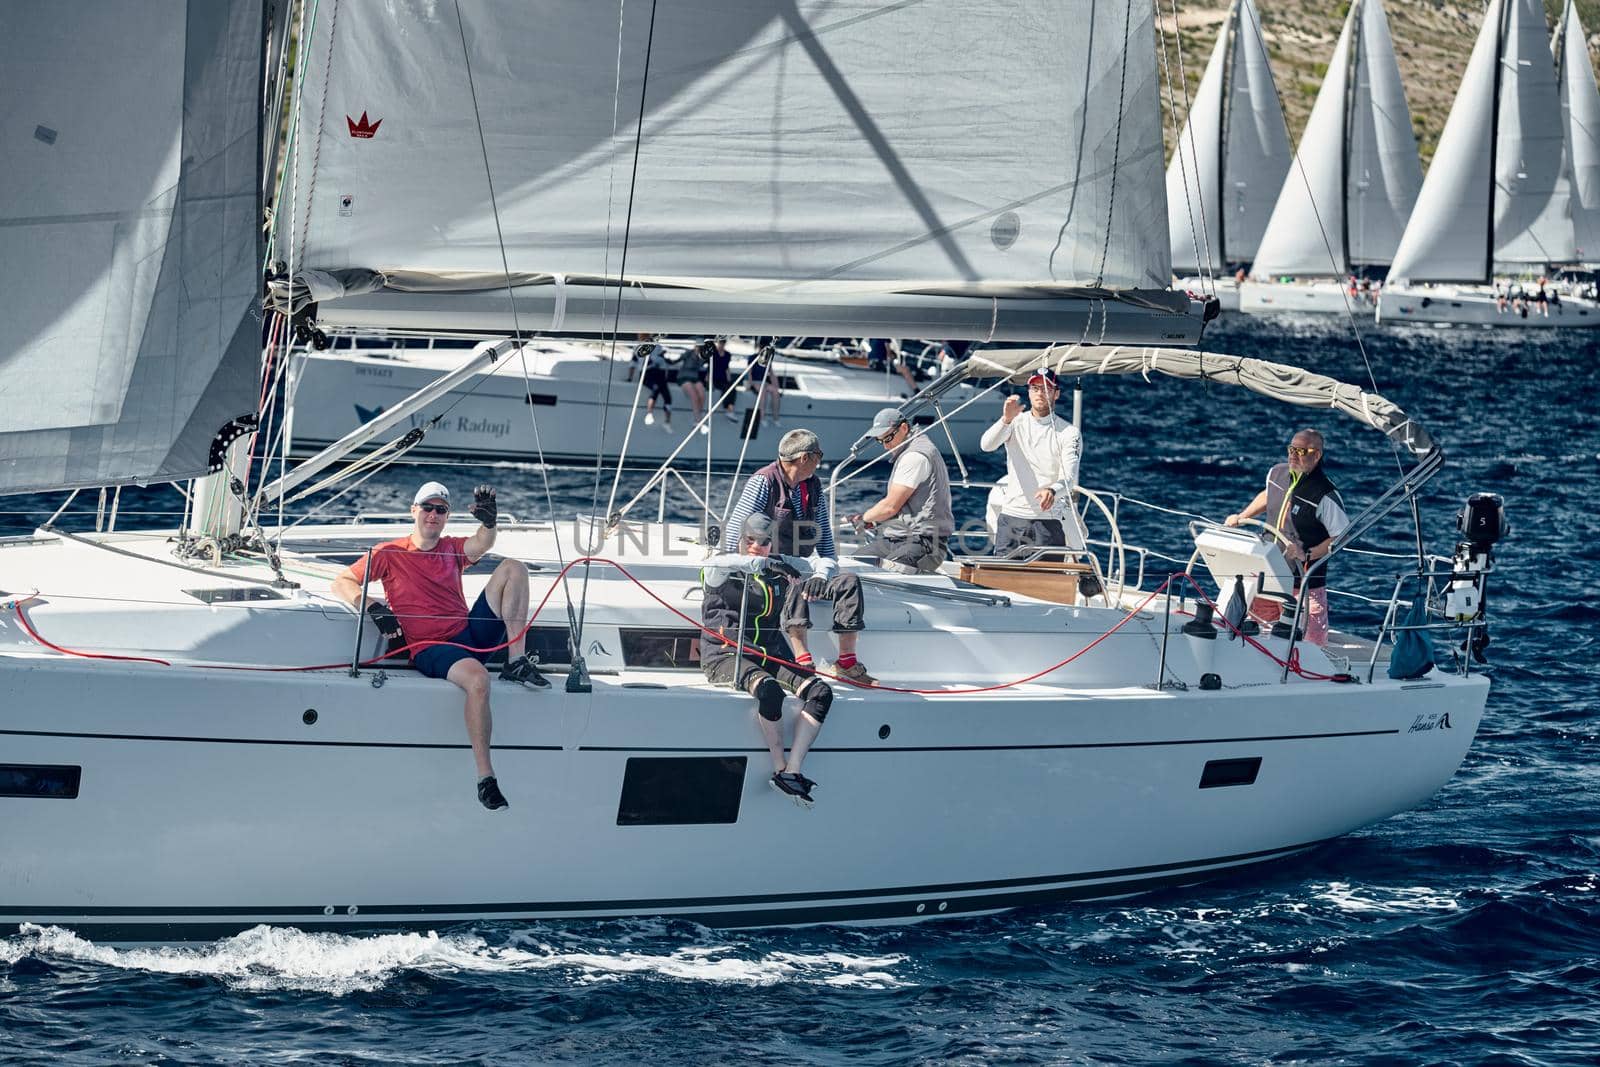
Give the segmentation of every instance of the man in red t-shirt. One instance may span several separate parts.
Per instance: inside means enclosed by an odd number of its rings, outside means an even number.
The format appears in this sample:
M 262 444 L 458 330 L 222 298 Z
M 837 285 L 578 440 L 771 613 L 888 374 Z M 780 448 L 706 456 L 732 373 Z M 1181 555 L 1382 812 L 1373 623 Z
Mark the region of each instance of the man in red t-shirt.
M 426 676 L 447 679 L 465 692 L 465 721 L 477 766 L 479 802 L 492 811 L 509 807 L 495 777 L 489 755 L 492 724 L 489 703 L 489 674 L 484 664 L 498 647 L 506 644 L 509 623 L 520 632 L 508 650 L 500 679 L 532 688 L 549 688 L 549 683 L 528 656 L 526 628 L 529 621 L 529 581 L 526 566 L 513 558 L 500 562 L 473 607 L 466 607 L 460 575 L 488 552 L 496 538 L 497 504 L 492 486 L 477 487 L 469 512 L 482 525 L 468 538 L 442 536 L 450 511 L 448 488 L 431 481 L 417 491 L 411 511 L 416 526 L 408 536 L 380 544 L 333 580 L 331 592 L 353 606 L 360 606 L 363 579 L 381 583 L 388 602 L 367 596 L 367 611 L 384 637 L 405 639 L 414 666 Z

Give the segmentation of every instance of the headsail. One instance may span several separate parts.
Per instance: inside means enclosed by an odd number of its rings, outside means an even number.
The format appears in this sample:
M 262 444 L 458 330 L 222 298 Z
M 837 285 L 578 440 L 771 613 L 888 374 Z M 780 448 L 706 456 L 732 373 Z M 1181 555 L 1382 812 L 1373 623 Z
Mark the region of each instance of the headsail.
M 1418 282 L 1488 282 L 1495 262 L 1538 264 L 1569 261 L 1575 252 L 1570 219 L 1566 217 L 1566 187 L 1558 95 L 1545 37 L 1543 12 L 1538 0 L 1490 0 L 1480 32 L 1423 187 L 1389 273 L 1392 280 Z
M 1353 267 L 1389 263 L 1422 183 L 1421 167 L 1405 94 L 1380 0 L 1357 0 L 1347 17 L 1299 147 L 1255 261 L 1254 274 L 1264 278 L 1282 274 L 1302 276 L 1342 275 Z
M 195 0 L 142 7 L 138 14 L 87 0 L 8 5 L 0 46 L 6 170 L 0 196 L 0 493 L 186 478 L 204 472 L 214 435 L 230 420 L 256 410 L 261 332 L 254 306 L 259 293 L 259 177 L 262 17 L 260 0 Z
M 1291 160 L 1290 143 L 1264 44 L 1259 16 L 1251 0 L 1235 0 L 1221 29 L 1166 175 L 1172 265 L 1180 271 L 1204 270 L 1217 273 L 1227 264 L 1253 260 Z
M 1170 278 L 1166 246 L 1149 222 L 1164 215 L 1152 13 L 1148 5 L 989 2 L 940 5 L 821 0 L 714 0 L 694 5 L 617 5 L 488 0 L 455 6 L 349 4 L 308 43 L 292 203 L 277 215 L 280 247 L 293 240 L 306 269 L 378 271 L 383 287 L 322 302 L 322 321 L 511 328 L 506 276 L 517 286 L 523 328 L 607 329 L 625 268 L 623 328 L 744 329 L 751 320 L 808 327 L 829 313 L 877 333 L 879 297 L 917 297 L 932 308 L 932 333 L 1007 329 L 1013 310 L 1096 291 L 1160 290 Z M 983 318 L 947 326 L 938 309 L 971 305 Z
M 1573 3 L 1568 0 L 1554 44 L 1557 56 L 1561 105 L 1569 151 L 1571 187 L 1571 203 L 1576 245 L 1576 260 L 1590 268 L 1600 265 L 1600 96 L 1586 43 L 1586 35 Z

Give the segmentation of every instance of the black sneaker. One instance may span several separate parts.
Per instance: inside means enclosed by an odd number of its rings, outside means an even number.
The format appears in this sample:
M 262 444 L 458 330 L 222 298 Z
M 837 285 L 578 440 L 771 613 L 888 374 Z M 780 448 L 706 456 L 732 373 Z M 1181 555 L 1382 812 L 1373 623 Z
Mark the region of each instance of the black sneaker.
M 789 772 L 776 772 L 770 780 L 771 786 L 780 793 L 790 798 L 800 807 L 809 809 L 813 802 L 810 788 L 816 784 L 800 774 Z
M 479 780 L 477 788 L 478 799 L 485 808 L 491 811 L 503 810 L 509 808 L 509 803 L 501 791 L 494 776 L 487 776 Z
M 508 660 L 500 674 L 500 680 L 516 683 L 532 689 L 548 689 L 552 687 L 550 682 L 527 655 L 512 660 Z

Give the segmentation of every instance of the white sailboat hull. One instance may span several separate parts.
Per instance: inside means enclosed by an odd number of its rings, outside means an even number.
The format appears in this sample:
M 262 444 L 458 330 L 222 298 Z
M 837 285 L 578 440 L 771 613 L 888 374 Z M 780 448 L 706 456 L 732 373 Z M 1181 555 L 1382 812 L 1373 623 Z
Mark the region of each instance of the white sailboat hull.
M 1422 803 L 1454 773 L 1476 732 L 1488 681 L 1435 673 L 1424 681 L 1341 684 L 1290 677 L 1252 648 L 1172 635 L 1165 669 L 1188 688 L 1150 689 L 1164 628 L 1158 613 L 1134 617 L 1120 635 L 1042 681 L 983 693 L 932 695 L 844 688 L 804 769 L 819 783 L 809 812 L 775 792 L 749 697 L 708 685 L 699 671 L 631 667 L 627 627 L 684 627 L 625 581 L 599 581 L 590 591 L 590 695 L 493 685 L 494 763 L 511 809 L 491 814 L 477 804 L 458 691 L 405 669 L 353 677 L 342 667 L 301 674 L 200 667 L 199 663 L 327 663 L 354 646 L 354 615 L 304 589 L 288 599 L 184 604 L 178 589 L 219 584 L 216 577 L 114 554 L 82 542 L 7 545 L 0 586 L 15 590 L 23 573 L 55 595 L 29 605 L 29 624 L 61 647 L 125 652 L 130 641 L 172 665 L 74 658 L 39 645 L 8 611 L 0 628 L 0 729 L 6 765 L 75 775 L 74 795 L 0 795 L 0 927 L 53 923 L 116 941 L 210 938 L 265 922 L 315 929 L 434 928 L 458 922 L 664 915 L 724 926 L 845 922 L 901 922 L 1057 900 L 1109 897 L 1172 885 L 1287 856 Z M 1124 619 L 1121 609 L 949 601 L 872 587 L 862 651 L 885 684 L 909 688 L 996 684 L 1040 670 Z M 693 567 L 651 559 L 631 565 L 669 604 L 692 605 Z M 95 606 L 68 594 L 94 585 L 101 566 L 127 569 L 139 598 Z M 1217 671 L 1232 689 L 1201 691 L 1200 672 Z M 1301 656 L 1312 670 L 1334 669 L 1314 647 Z M 528 535 L 511 530 L 501 540 L 527 550 Z M 534 575 L 536 599 L 551 580 L 546 570 Z M 814 639 L 826 655 L 825 610 Z M 1287 642 L 1262 638 L 1280 656 Z
M 1525 314 L 1521 314 L 1509 303 L 1502 309 L 1493 290 L 1480 286 L 1451 286 L 1442 285 L 1423 288 L 1386 287 L 1378 301 L 1376 320 L 1382 324 L 1416 323 L 1477 325 L 1526 330 L 1600 327 L 1600 304 L 1574 296 L 1563 297 L 1559 306 L 1549 306 L 1544 313 L 1536 303 L 1528 303 Z
M 617 361 L 607 396 L 605 360 L 582 351 L 559 349 L 531 359 L 526 390 L 517 356 L 508 356 L 497 369 L 476 376 L 419 413 L 389 437 L 443 415 L 411 454 L 417 457 L 532 462 L 542 455 L 547 461 L 594 463 L 597 446 L 611 462 L 625 449 L 629 464 L 654 467 L 689 437 L 677 463 L 682 467 L 704 465 L 709 447 L 712 465 L 731 466 L 739 460 L 748 433 L 747 460 L 767 461 L 775 455 L 778 440 L 789 428 L 806 427 L 817 433 L 826 456 L 842 456 L 867 428 L 878 409 L 899 404 L 909 390 L 902 378 L 818 361 L 778 360 L 772 373 L 788 385 L 778 402 L 778 413 L 752 418 L 756 394 L 742 385 L 733 402 L 734 418 L 714 413 L 705 434 L 698 433 L 690 404 L 680 386 L 674 383 L 671 427 L 659 407 L 645 424 L 645 388 L 635 409 L 636 382 L 626 380 L 628 363 Z M 293 448 L 303 455 L 330 444 L 439 377 L 461 358 L 459 353 L 385 358 L 346 353 L 310 353 L 305 360 L 295 396 Z M 987 398 L 951 416 L 948 428 L 958 450 L 976 453 L 982 432 L 999 416 L 1000 400 Z M 978 391 L 963 385 L 943 407 L 947 415 Z M 951 445 L 942 430 L 933 437 L 943 452 Z
M 1348 312 L 1362 317 L 1371 316 L 1377 301 L 1371 293 L 1350 297 L 1344 284 L 1332 279 L 1287 283 L 1277 283 L 1248 280 L 1239 286 L 1239 310 L 1246 314 L 1263 315 L 1292 313 L 1315 314 L 1344 314 Z
M 1173 289 L 1212 296 L 1216 298 L 1222 311 L 1240 311 L 1240 285 L 1234 278 L 1203 278 L 1198 276 L 1176 277 L 1173 283 Z

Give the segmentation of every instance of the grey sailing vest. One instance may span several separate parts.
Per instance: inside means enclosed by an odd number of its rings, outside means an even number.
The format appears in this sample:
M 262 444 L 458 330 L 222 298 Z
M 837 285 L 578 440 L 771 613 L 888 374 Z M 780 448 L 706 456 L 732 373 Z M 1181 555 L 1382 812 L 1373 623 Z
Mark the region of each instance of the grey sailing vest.
M 947 468 L 938 449 L 926 435 L 914 436 L 903 448 L 907 451 L 919 453 L 929 459 L 930 475 L 913 492 L 900 514 L 885 525 L 885 533 L 896 538 L 919 536 L 947 538 L 953 534 L 955 527 Z

